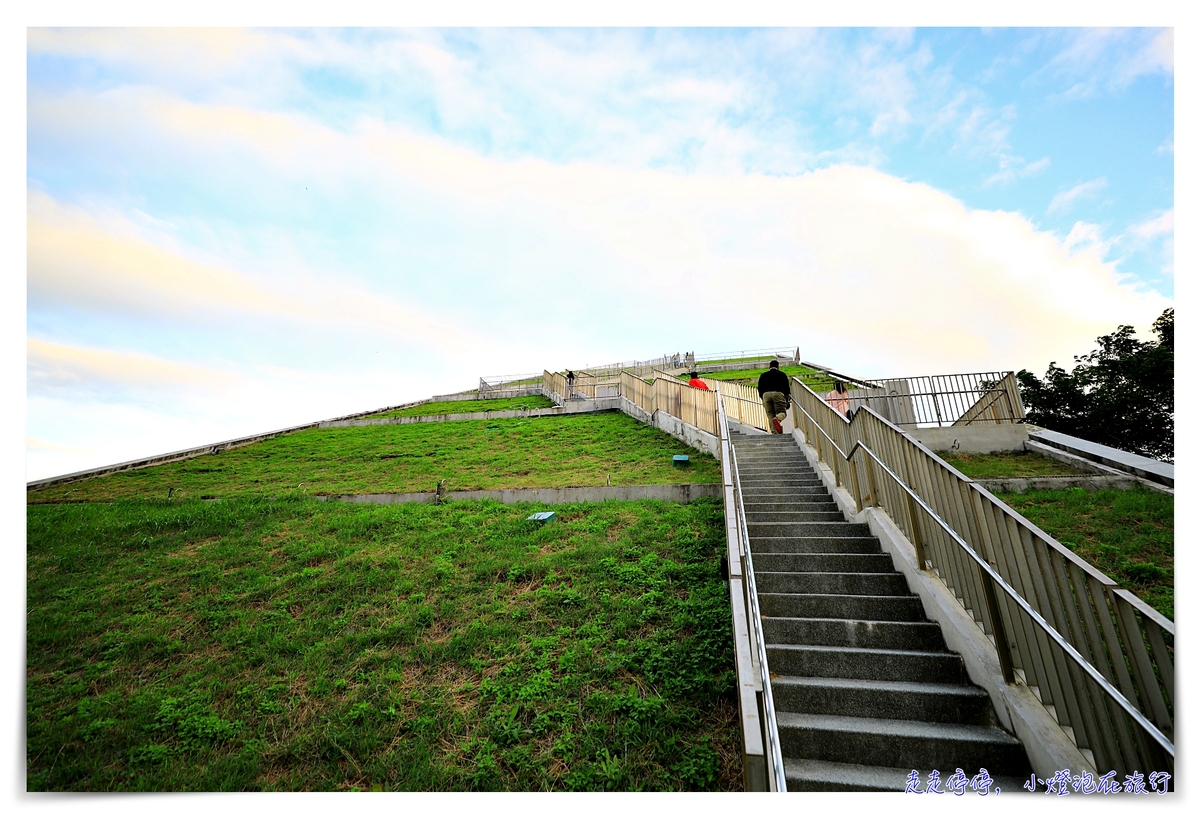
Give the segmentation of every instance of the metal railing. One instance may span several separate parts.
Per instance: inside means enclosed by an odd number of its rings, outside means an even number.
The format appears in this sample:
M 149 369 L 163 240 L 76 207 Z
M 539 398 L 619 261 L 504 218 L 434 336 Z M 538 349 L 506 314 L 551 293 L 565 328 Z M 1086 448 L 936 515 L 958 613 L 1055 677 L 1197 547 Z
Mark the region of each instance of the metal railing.
M 799 362 L 799 351 L 797 347 L 772 347 L 749 350 L 736 350 L 724 352 L 702 353 L 695 356 L 695 364 L 700 365 L 707 363 L 744 361 L 751 362 L 763 360 L 778 359 L 782 364 L 784 361 Z
M 782 748 L 774 703 L 744 504 L 736 456 L 730 439 L 723 397 L 717 394 L 719 439 L 721 447 L 727 521 L 732 517 L 736 524 L 727 527 L 731 567 L 737 564 L 737 569 L 730 572 L 731 605 L 734 618 L 735 642 L 744 633 L 750 643 L 750 667 L 745 666 L 746 645 L 738 645 L 738 685 L 743 692 L 749 683 L 755 691 L 752 713 L 749 699 L 738 697 L 742 716 L 747 789 L 757 789 L 760 783 L 771 792 L 787 792 Z M 753 752 L 761 747 L 764 781 L 757 776 L 758 753 Z
M 492 376 L 481 376 L 479 380 L 478 394 L 480 398 L 495 398 L 516 396 L 523 393 L 527 393 L 532 389 L 536 389 L 541 382 L 540 376 L 536 373 L 514 375 Z
M 919 566 L 936 574 L 994 643 L 1007 682 L 1018 678 L 1028 685 L 1080 749 L 1091 756 L 1098 772 L 1113 769 L 1123 776 L 1136 770 L 1173 772 L 1174 624 L 970 480 L 871 408 L 864 408 L 849 421 L 801 383 L 793 382 L 796 424 L 822 461 L 832 468 L 836 484 L 849 488 L 860 511 L 868 505 L 883 509 L 915 546 Z
M 869 388 L 849 389 L 843 399 L 852 413 L 863 407 L 869 407 L 881 416 L 902 428 L 934 426 L 1007 424 L 1021 421 L 1026 417 L 1013 372 L 982 372 L 978 373 L 892 378 L 868 379 Z

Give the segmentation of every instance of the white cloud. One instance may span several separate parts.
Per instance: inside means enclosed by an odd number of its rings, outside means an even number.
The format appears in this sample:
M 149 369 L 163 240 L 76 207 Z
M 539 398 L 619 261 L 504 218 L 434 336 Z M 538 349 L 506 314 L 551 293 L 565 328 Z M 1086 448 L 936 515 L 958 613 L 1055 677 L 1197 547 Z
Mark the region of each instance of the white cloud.
M 983 184 L 985 188 L 997 184 L 1004 185 L 1020 178 L 1026 178 L 1036 175 L 1050 166 L 1051 160 L 1047 156 L 1032 162 L 1027 162 L 1021 157 L 1001 154 L 999 158 L 1000 169 L 994 174 L 986 179 Z
M 1115 240 L 1104 238 L 1102 228 L 1098 225 L 1081 221 L 1077 221 L 1063 242 L 1064 249 L 1069 252 L 1087 252 L 1093 254 L 1099 259 L 1103 259 Z
M 340 130 L 298 114 L 256 112 L 225 103 L 204 105 L 159 93 L 128 89 L 88 99 L 30 99 L 30 127 L 104 146 L 111 161 L 128 162 L 159 150 L 177 167 L 201 168 L 213 190 L 251 201 L 265 231 L 289 232 L 284 201 L 254 198 L 262 191 L 294 190 L 298 178 L 329 187 L 332 204 L 366 200 L 385 227 L 370 238 L 384 244 L 373 271 L 327 263 L 325 244 L 345 239 L 338 227 L 305 221 L 291 278 L 276 266 L 274 247 L 263 249 L 236 231 L 222 232 L 201 251 L 175 231 L 176 216 L 141 203 L 144 218 L 29 193 L 29 286 L 31 310 L 65 323 L 71 310 L 129 321 L 120 329 L 132 338 L 156 308 L 187 320 L 199 312 L 235 314 L 243 326 L 272 321 L 325 331 L 322 340 L 347 336 L 363 326 L 421 349 L 392 355 L 391 368 L 361 364 L 362 349 L 331 365 L 250 347 L 237 362 L 178 361 L 235 376 L 227 400 L 218 388 L 205 389 L 202 401 L 176 395 L 201 378 L 160 366 L 158 382 L 136 386 L 176 402 L 154 428 L 169 429 L 172 416 L 188 434 L 156 436 L 153 445 L 200 445 L 215 413 L 228 437 L 468 386 L 480 371 L 525 371 L 652 355 L 668 349 L 730 349 L 780 343 L 799 346 L 805 356 L 865 374 L 905 374 L 1044 366 L 1050 360 L 1069 360 L 1088 340 L 1122 323 L 1147 324 L 1170 302 L 1125 283 L 1116 266 L 1103 261 L 1100 229 L 1080 224 L 1064 242 L 1013 213 L 972 210 L 946 193 L 868 168 L 845 166 L 791 176 L 628 170 L 596 162 L 500 161 L 370 116 Z M 84 416 L 49 388 L 31 396 L 30 436 L 67 445 L 87 445 L 66 428 Z M 30 357 L 46 374 L 30 381 L 60 389 L 103 367 L 64 353 L 50 363 Z M 126 436 L 127 457 L 155 450 L 113 411 L 88 428 L 93 438 Z M 437 275 L 451 283 L 436 313 L 410 306 L 409 290 Z M 746 149 L 743 132 L 710 127 L 729 141 L 707 165 Z M 413 211 L 412 201 L 426 218 L 417 234 L 390 229 Z M 123 345 L 124 351 L 157 357 L 155 329 L 143 329 L 143 346 Z M 111 399 L 80 402 L 112 409 L 130 398 L 114 386 Z M 1101 178 L 1066 192 L 1057 206 L 1067 208 Z M 411 262 L 412 257 L 449 258 L 441 266 Z M 87 349 L 90 344 L 55 336 L 53 343 Z
M 163 318 L 203 324 L 215 320 L 249 322 L 282 321 L 314 327 L 370 329 L 409 344 L 455 353 L 478 347 L 483 340 L 469 330 L 431 317 L 396 302 L 393 297 L 365 290 L 344 280 L 333 286 L 293 269 L 285 282 L 226 266 L 196 261 L 168 235 L 152 232 L 110 213 L 97 218 L 79 207 L 66 206 L 35 190 L 28 193 L 28 289 L 31 306 L 73 307 L 98 314 Z M 262 144 L 268 150 L 277 143 L 278 134 L 266 134 Z
M 1107 187 L 1108 183 L 1105 177 L 1095 179 L 1079 184 L 1065 191 L 1060 192 L 1053 197 L 1047 208 L 1047 214 L 1064 214 L 1070 211 L 1078 200 L 1091 198 Z
M 1142 239 L 1151 239 L 1173 235 L 1174 227 L 1174 209 L 1171 208 L 1154 217 L 1133 226 L 1128 231 L 1133 235 Z

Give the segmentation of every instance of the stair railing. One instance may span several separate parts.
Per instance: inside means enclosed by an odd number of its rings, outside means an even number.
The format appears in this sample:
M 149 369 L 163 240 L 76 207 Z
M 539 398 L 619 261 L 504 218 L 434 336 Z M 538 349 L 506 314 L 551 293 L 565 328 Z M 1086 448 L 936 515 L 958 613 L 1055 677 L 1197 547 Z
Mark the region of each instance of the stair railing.
M 883 509 L 915 546 L 920 567 L 936 574 L 994 643 L 1007 682 L 1018 678 L 1031 688 L 1081 750 L 1092 755 L 1098 773 L 1113 769 L 1123 776 L 1138 770 L 1173 772 L 1173 624 L 987 492 L 871 409 L 861 408 L 850 422 L 797 380 L 793 391 L 797 425 L 823 462 L 832 467 L 837 485 L 846 485 L 846 475 L 859 512 L 867 505 Z
M 787 792 L 782 750 L 772 691 L 745 511 L 736 455 L 729 437 L 728 424 L 722 396 L 718 393 L 717 400 L 727 521 L 727 536 L 730 541 L 730 588 L 734 619 L 735 641 L 739 659 L 737 670 L 739 690 L 744 693 L 749 685 L 755 690 L 753 714 L 747 713 L 747 703 L 739 695 L 747 757 L 758 742 L 751 741 L 752 737 L 760 740 L 764 758 L 765 783 L 747 766 L 747 789 L 755 789 L 762 783 L 769 792 Z M 745 644 L 740 641 L 743 635 L 748 638 L 752 660 L 746 668 Z M 761 732 L 757 737 L 750 734 L 756 727 Z

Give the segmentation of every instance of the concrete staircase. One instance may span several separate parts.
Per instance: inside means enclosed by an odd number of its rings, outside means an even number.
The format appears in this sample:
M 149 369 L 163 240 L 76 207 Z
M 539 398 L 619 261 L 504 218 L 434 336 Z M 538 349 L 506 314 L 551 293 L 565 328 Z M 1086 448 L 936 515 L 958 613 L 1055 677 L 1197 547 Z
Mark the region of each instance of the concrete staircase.
M 937 625 L 926 620 L 920 603 L 865 525 L 848 523 L 790 436 L 731 433 L 741 480 L 788 788 L 795 791 L 904 790 L 911 770 L 919 771 L 923 788 L 930 770 L 939 770 L 942 783 L 960 767 L 968 780 L 985 768 L 1004 792 L 1019 792 L 1032 771 L 1020 741 L 998 727 L 987 692 L 969 682 L 960 656 L 947 650 Z

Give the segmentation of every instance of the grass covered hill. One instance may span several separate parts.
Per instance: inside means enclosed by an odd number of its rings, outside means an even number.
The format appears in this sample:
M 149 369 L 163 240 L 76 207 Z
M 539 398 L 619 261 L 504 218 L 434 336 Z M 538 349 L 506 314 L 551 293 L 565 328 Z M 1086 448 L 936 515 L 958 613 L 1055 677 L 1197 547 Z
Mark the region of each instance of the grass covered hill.
M 450 490 L 581 486 L 626 485 L 720 482 L 719 462 L 617 411 L 560 417 L 522 418 L 304 430 L 213 455 L 56 486 L 27 494 L 28 503 L 167 498 L 169 491 L 184 499 L 282 495 L 296 490 L 309 495 L 430 491 L 444 478 Z M 689 454 L 692 464 L 687 470 L 672 467 L 672 454 Z
M 442 401 L 433 401 L 405 408 L 377 413 L 365 416 L 371 419 L 379 418 L 412 417 L 483 412 L 551 408 L 555 405 L 553 401 L 541 395 L 474 400 Z
M 146 500 L 28 506 L 26 674 L 27 785 L 30 790 L 384 790 L 737 789 L 741 778 L 728 597 L 717 566 L 724 530 L 719 502 L 582 504 L 557 507 L 559 520 L 538 528 L 524 519 L 536 508 L 483 502 L 440 505 L 367 506 L 259 496 L 218 502 Z

